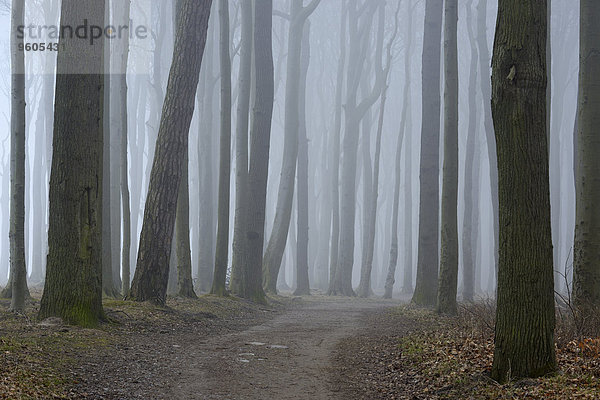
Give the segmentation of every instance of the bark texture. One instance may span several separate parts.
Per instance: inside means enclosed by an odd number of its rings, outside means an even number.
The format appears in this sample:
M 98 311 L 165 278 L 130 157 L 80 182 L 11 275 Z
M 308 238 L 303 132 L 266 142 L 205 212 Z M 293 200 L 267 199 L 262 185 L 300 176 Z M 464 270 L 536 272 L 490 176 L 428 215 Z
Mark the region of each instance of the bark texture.
M 500 0 L 499 5 L 492 68 L 492 112 L 496 136 L 498 160 L 500 236 L 495 345 L 492 378 L 500 382 L 515 378 L 543 376 L 556 370 L 554 335 L 555 318 L 549 183 L 549 169 L 546 124 L 546 44 L 547 12 L 545 0 L 516 2 L 509 0 Z
M 130 298 L 137 301 L 150 301 L 161 305 L 165 303 L 168 279 L 169 263 L 175 220 L 179 188 L 188 142 L 188 133 L 194 109 L 194 101 L 207 33 L 208 22 L 212 0 L 181 0 L 173 59 L 161 121 L 146 203 L 138 253 L 137 267 L 131 287 Z
M 49 199 L 50 208 L 49 221 L 49 247 L 45 284 L 40 306 L 39 319 L 55 316 L 63 318 L 67 323 L 85 326 L 94 326 L 105 317 L 102 306 L 102 264 L 101 243 L 102 221 L 102 169 L 104 76 L 103 53 L 104 44 L 102 39 L 90 46 L 89 41 L 75 38 L 63 38 L 60 42 L 63 50 L 58 53 L 52 164 Z M 61 24 L 75 26 L 85 19 L 92 25 L 104 26 L 105 4 L 104 0 L 63 0 L 61 7 Z
M 580 4 L 580 59 L 578 117 L 576 152 L 576 220 L 574 248 L 574 280 L 573 293 L 576 304 L 585 312 L 585 308 L 592 306 L 596 307 L 600 305 L 600 217 L 596 208 L 600 200 L 600 159 L 598 155 L 600 150 L 600 136 L 597 131 L 600 124 L 600 24 L 598 23 L 600 15 L 600 4 L 594 1 L 582 0 Z

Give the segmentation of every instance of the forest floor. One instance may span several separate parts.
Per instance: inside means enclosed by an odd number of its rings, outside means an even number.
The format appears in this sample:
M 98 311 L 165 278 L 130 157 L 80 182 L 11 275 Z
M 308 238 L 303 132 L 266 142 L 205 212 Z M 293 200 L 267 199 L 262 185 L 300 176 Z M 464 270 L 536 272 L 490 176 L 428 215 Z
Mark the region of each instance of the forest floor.
M 8 301 L 0 301 L 0 398 L 21 399 L 264 399 L 536 399 L 600 398 L 600 339 L 566 340 L 559 328 L 557 353 L 562 372 L 552 377 L 518 381 L 499 386 L 488 378 L 493 352 L 493 312 L 486 303 L 462 308 L 458 318 L 441 317 L 431 312 L 402 305 L 398 300 L 360 299 L 318 296 L 269 298 L 269 306 L 258 306 L 239 299 L 201 296 L 199 300 L 169 299 L 168 307 L 158 308 L 148 304 L 106 299 L 104 307 L 111 322 L 92 330 L 63 325 L 59 320 L 36 321 L 35 316 L 39 303 L 39 293 L 34 291 L 26 315 L 18 316 L 8 312 Z

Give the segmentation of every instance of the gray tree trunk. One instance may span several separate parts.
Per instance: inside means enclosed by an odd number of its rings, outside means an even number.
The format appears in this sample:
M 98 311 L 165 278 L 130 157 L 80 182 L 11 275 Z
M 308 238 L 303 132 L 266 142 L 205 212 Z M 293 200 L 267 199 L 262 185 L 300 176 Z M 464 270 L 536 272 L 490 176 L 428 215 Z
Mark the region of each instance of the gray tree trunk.
M 67 323 L 85 326 L 94 326 L 104 318 L 102 303 L 102 248 L 101 244 L 102 220 L 102 177 L 103 118 L 104 66 L 103 61 L 104 41 L 100 39 L 93 46 L 86 40 L 65 37 L 60 39 L 61 49 L 58 53 L 52 164 L 50 183 L 49 246 L 44 292 L 40 304 L 39 319 L 55 316 L 63 318 Z M 101 0 L 62 0 L 60 21 L 64 25 L 78 25 L 85 17 L 91 25 L 105 26 L 105 2 Z
M 176 215 L 177 199 L 188 140 L 188 133 L 194 109 L 194 99 L 198 83 L 212 0 L 181 0 L 173 60 L 159 132 L 144 215 L 144 219 L 140 241 L 137 266 L 131 288 L 130 299 L 138 301 L 151 301 L 158 304 L 165 304 L 168 279 L 168 267 Z
M 437 305 L 437 312 L 453 315 L 457 313 L 457 304 L 456 300 L 458 273 L 458 229 L 457 225 L 458 165 L 458 75 L 457 36 L 458 4 L 457 0 L 445 0 L 444 21 L 444 81 L 445 85 L 444 94 L 444 154 L 442 200 L 440 272 Z
M 427 0 L 426 4 L 422 62 L 422 119 L 421 142 L 420 175 L 419 231 L 418 242 L 418 256 L 416 286 L 412 299 L 413 303 L 422 306 L 432 306 L 436 305 L 439 260 L 438 253 L 439 229 L 439 159 L 440 125 L 440 52 L 443 0 Z

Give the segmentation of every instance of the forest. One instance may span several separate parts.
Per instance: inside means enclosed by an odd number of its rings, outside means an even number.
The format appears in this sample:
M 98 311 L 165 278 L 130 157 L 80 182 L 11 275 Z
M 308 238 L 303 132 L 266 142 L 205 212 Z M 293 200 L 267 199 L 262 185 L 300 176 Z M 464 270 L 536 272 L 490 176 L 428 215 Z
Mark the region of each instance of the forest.
M 0 189 L 0 399 L 600 399 L 600 211 L 600 40 L 600 1 L 591 0 L 0 0 Z

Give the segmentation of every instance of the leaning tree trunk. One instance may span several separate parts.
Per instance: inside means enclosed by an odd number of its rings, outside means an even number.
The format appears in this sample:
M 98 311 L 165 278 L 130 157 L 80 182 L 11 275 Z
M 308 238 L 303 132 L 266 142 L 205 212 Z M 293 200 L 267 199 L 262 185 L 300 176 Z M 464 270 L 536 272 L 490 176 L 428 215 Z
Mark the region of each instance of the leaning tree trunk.
M 439 264 L 438 250 L 439 230 L 439 159 L 440 123 L 440 48 L 443 4 L 443 0 L 427 0 L 426 5 L 422 60 L 422 119 L 421 142 L 420 175 L 419 231 L 418 238 L 418 255 L 416 285 L 412 299 L 413 303 L 423 306 L 432 306 L 436 304 L 438 270 Z
M 554 339 L 555 312 L 554 305 L 553 262 L 549 186 L 549 169 L 546 124 L 546 22 L 546 1 L 525 1 L 499 0 L 499 6 L 492 67 L 492 107 L 498 154 L 500 238 L 494 361 L 491 376 L 501 383 L 514 378 L 543 376 L 556 370 Z
M 140 240 L 137 265 L 129 297 L 137 301 L 151 301 L 161 305 L 165 303 L 168 279 L 169 263 L 175 220 L 178 194 L 188 141 L 188 134 L 194 109 L 194 101 L 204 49 L 212 0 L 181 0 L 173 58 L 157 142 L 144 214 L 144 218 Z
M 457 33 L 458 5 L 457 0 L 445 0 L 444 21 L 444 72 L 445 76 L 444 105 L 444 154 L 442 200 L 441 240 L 440 271 L 437 305 L 437 312 L 455 315 L 457 312 L 457 304 L 456 300 L 458 272 L 458 238 L 457 215 L 458 169 L 458 73 L 457 46 Z
M 256 302 L 265 302 L 265 296 L 262 285 L 262 265 L 264 238 L 266 195 L 269 161 L 270 141 L 274 94 L 274 72 L 272 48 L 272 0 L 262 0 L 255 3 L 254 16 L 255 23 L 254 30 L 254 48 L 255 54 L 254 61 L 256 84 L 253 112 L 252 124 L 250 132 L 250 160 L 248 176 L 248 205 L 246 261 L 244 271 L 244 283 L 240 295 Z
M 598 130 L 600 123 L 600 25 L 598 22 L 600 15 L 600 6 L 596 1 L 580 0 L 580 61 L 576 153 L 576 220 L 574 250 L 574 282 L 573 293 L 575 302 L 586 314 L 593 311 L 585 308 L 600 306 L 600 219 L 596 209 L 600 196 L 600 158 L 598 152 L 600 145 Z
M 60 39 L 61 50 L 58 54 L 52 164 L 49 199 L 49 248 L 44 292 L 41 300 L 39 318 L 54 316 L 62 317 L 67 323 L 92 327 L 105 318 L 102 306 L 102 256 L 101 252 L 102 212 L 102 195 L 103 97 L 104 93 L 103 60 L 104 41 L 100 39 L 92 45 L 86 40 L 65 37 Z M 90 25 L 104 26 L 105 0 L 63 0 L 61 7 L 61 24 L 66 25 L 77 25 L 86 18 Z
M 229 220 L 230 198 L 231 140 L 231 71 L 229 21 L 229 0 L 219 0 L 220 34 L 220 43 L 221 97 L 221 121 L 219 169 L 218 219 L 215 258 L 215 263 L 211 293 L 221 296 L 226 295 L 226 280 L 229 245 Z
M 24 308 L 25 299 L 28 294 L 27 283 L 27 271 L 25 261 L 25 148 L 25 128 L 26 122 L 25 105 L 25 59 L 24 52 L 19 50 L 19 45 L 23 45 L 23 39 L 16 34 L 18 26 L 24 25 L 24 2 L 19 0 L 13 0 L 11 10 L 11 128 L 11 161 L 10 170 L 11 180 L 10 215 L 10 270 L 12 285 L 11 301 L 10 310 L 20 313 Z

